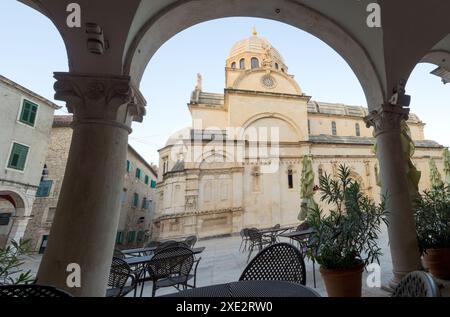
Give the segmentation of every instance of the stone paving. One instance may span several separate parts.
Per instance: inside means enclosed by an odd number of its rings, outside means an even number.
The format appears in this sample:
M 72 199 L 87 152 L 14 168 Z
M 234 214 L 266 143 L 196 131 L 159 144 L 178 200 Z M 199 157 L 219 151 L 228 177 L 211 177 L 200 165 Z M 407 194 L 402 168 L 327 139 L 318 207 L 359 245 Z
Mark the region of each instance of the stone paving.
M 206 246 L 205 250 L 200 256 L 202 258 L 198 267 L 197 276 L 197 287 L 205 286 L 229 282 L 238 280 L 247 263 L 248 252 L 243 252 L 239 251 L 241 240 L 240 236 L 227 237 L 207 239 L 198 241 L 196 246 Z M 383 251 L 384 255 L 380 258 L 381 270 L 381 285 L 387 285 L 392 276 L 392 267 L 386 230 L 385 227 L 380 237 L 379 244 Z M 391 295 L 383 287 L 379 288 L 372 288 L 368 287 L 366 281 L 368 273 L 364 271 L 363 280 L 363 286 L 362 295 L 365 297 L 385 297 Z M 317 285 L 316 290 L 321 296 L 326 296 L 326 291 L 319 271 L 318 264 L 315 268 Z M 311 261 L 305 260 L 307 271 L 307 287 L 313 287 L 313 267 Z M 41 257 L 42 256 L 35 256 L 32 258 L 28 258 L 26 262 L 26 266 L 36 273 Z M 165 288 L 157 291 L 157 296 L 176 292 L 175 288 Z M 144 288 L 144 296 L 151 296 L 151 284 L 149 281 Z M 288 238 L 280 240 L 288 242 Z

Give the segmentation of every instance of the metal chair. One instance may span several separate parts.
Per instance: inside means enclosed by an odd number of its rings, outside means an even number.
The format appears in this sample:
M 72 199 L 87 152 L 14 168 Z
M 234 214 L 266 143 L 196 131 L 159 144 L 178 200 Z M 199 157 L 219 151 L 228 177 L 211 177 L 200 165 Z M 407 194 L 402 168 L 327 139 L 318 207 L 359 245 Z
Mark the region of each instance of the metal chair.
M 248 280 L 262 280 L 285 281 L 306 285 L 306 270 L 304 261 L 302 255 L 297 248 L 290 244 L 286 243 L 278 243 L 267 247 L 257 254 L 247 266 L 243 272 L 239 280 L 241 281 Z
M 247 263 L 249 261 L 252 253 L 255 247 L 257 247 L 259 251 L 261 251 L 265 245 L 269 245 L 273 242 L 270 238 L 268 239 L 263 236 L 263 235 L 258 229 L 254 228 L 251 228 L 247 230 L 247 234 L 249 238 L 249 254 L 247 259 Z
M 113 257 L 121 259 L 124 259 L 126 257 L 124 253 L 119 249 L 114 249 Z
M 135 273 L 130 267 L 123 259 L 114 257 L 112 262 L 109 276 L 108 281 L 108 288 L 106 292 L 106 297 L 124 297 L 132 291 L 134 291 L 134 296 L 136 296 L 136 286 L 137 278 Z
M 392 297 L 441 297 L 439 288 L 433 278 L 430 274 L 422 271 L 416 271 L 410 273 L 403 278 L 397 286 L 393 292 Z
M 194 263 L 194 256 L 193 252 L 189 247 L 174 245 L 155 251 L 155 254 L 146 266 L 147 276 L 139 281 L 142 282 L 141 295 L 142 296 L 144 284 L 145 281 L 153 281 L 152 293 L 152 297 L 154 297 L 157 289 L 165 287 L 174 287 L 179 291 L 181 286 L 184 290 L 191 285 L 188 285 L 188 280 L 196 276 L 190 273 Z
M 144 246 L 148 248 L 160 246 L 159 245 L 162 243 L 158 241 L 151 241 L 149 242 Z
M 187 245 L 189 246 L 187 247 L 193 248 L 195 244 L 197 241 L 197 237 L 193 235 L 194 236 L 189 236 L 185 239 L 184 243 Z
M 23 285 L 10 285 L 0 286 L 0 298 L 25 297 L 53 297 L 66 298 L 73 297 L 69 293 L 51 286 L 40 285 L 36 284 L 27 284 Z
M 241 241 L 241 243 L 239 248 L 240 252 L 242 248 L 242 252 L 246 251 L 248 242 L 249 242 L 249 237 L 247 232 L 248 230 L 249 229 L 245 228 L 240 231 Z

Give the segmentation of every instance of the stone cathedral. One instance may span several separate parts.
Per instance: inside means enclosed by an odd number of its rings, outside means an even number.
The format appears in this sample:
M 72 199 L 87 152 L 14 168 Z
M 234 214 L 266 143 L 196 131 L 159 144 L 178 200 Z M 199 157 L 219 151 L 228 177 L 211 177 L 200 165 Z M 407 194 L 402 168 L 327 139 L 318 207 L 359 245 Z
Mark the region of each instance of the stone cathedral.
M 378 162 L 373 151 L 374 141 L 372 128 L 367 128 L 363 120 L 368 114 L 368 108 L 315 101 L 301 90 L 280 53 L 254 30 L 251 36 L 236 43 L 232 48 L 226 61 L 224 94 L 202 92 L 202 79 L 200 74 L 188 105 L 192 118 L 192 126 L 175 133 L 159 151 L 160 158 L 157 191 L 155 198 L 156 209 L 153 230 L 153 239 L 175 238 L 193 234 L 199 237 L 215 236 L 236 233 L 245 227 L 267 228 L 278 224 L 282 226 L 297 225 L 300 208 L 300 183 L 302 158 L 306 155 L 311 156 L 315 177 L 315 184 L 319 184 L 319 174 L 336 174 L 339 164 L 344 163 L 351 168 L 352 177 L 360 183 L 364 192 L 375 200 L 379 199 L 380 189 L 377 185 Z M 429 187 L 429 160 L 433 159 L 442 173 L 443 167 L 442 157 L 443 147 L 436 142 L 424 139 L 424 123 L 415 115 L 411 113 L 408 123 L 415 145 L 414 164 L 422 174 L 419 186 L 421 190 Z M 316 193 L 315 201 L 320 202 L 320 196 Z

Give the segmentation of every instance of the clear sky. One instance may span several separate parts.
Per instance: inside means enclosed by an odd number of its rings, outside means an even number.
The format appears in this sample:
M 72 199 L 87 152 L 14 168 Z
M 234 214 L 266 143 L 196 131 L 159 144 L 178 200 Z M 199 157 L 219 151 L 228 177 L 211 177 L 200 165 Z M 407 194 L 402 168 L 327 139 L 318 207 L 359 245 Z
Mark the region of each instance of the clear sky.
M 318 39 L 298 29 L 282 23 L 268 20 L 249 18 L 228 18 L 201 23 L 178 34 L 163 45 L 150 61 L 141 84 L 141 90 L 148 103 L 147 114 L 142 124 L 134 123 L 130 143 L 150 162 L 158 163 L 158 149 L 163 147 L 168 137 L 174 132 L 191 124 L 190 115 L 186 105 L 196 82 L 196 74 L 201 73 L 203 77 L 203 91 L 223 93 L 225 61 L 233 44 L 239 40 L 249 36 L 254 25 L 259 35 L 266 38 L 283 56 L 289 68 L 289 73 L 293 74 L 303 91 L 315 100 L 366 106 L 365 98 L 358 80 L 344 60 L 328 46 Z M 67 71 L 67 58 L 62 40 L 56 29 L 46 17 L 14 0 L 0 0 L 0 74 L 7 77 L 53 101 L 53 78 L 51 74 L 55 71 Z M 436 66 L 421 63 L 415 69 L 407 86 L 407 93 L 412 95 L 411 109 L 427 124 L 425 131 L 427 139 L 435 140 L 446 146 L 450 146 L 450 126 L 449 122 L 450 100 L 450 85 L 443 86 L 438 77 L 428 74 Z M 57 113 L 67 113 L 64 108 Z M 60 106 L 65 104 L 55 100 Z

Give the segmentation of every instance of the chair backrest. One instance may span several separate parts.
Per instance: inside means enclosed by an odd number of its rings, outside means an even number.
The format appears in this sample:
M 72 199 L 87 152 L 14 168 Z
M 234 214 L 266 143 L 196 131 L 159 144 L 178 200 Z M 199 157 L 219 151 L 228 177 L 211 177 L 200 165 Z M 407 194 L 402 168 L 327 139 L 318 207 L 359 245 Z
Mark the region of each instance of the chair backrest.
M 111 266 L 108 281 L 108 287 L 113 288 L 123 289 L 131 275 L 132 272 L 130 267 L 123 259 L 114 257 Z M 122 295 L 119 291 L 118 296 Z
M 73 297 L 69 293 L 51 286 L 40 285 L 36 284 L 28 284 L 24 285 L 12 285 L 0 286 L 0 297 L 60 297 Z
M 118 249 L 114 249 L 114 252 L 113 257 L 123 259 L 125 258 L 125 256 L 122 251 Z
M 298 227 L 297 225 L 296 231 L 301 231 L 309 229 L 310 227 L 309 223 L 305 221 L 306 222 L 301 223 Z
M 243 228 L 245 229 L 242 229 L 243 236 L 246 238 L 248 238 L 248 230 L 250 229 L 247 228 Z
M 261 233 L 258 229 L 254 228 L 251 228 L 247 230 L 247 234 L 250 240 L 250 241 L 255 242 L 260 242 L 262 238 L 262 234 Z
M 306 272 L 304 260 L 299 250 L 291 244 L 285 243 L 277 243 L 265 248 L 252 259 L 243 272 L 239 280 L 265 280 L 284 281 L 302 284 L 305 285 L 306 281 Z
M 425 272 L 421 271 L 416 271 L 410 273 L 403 278 L 395 289 L 392 296 L 395 297 L 440 297 L 440 292 L 438 287 L 431 275 Z
M 274 229 L 280 229 L 281 227 L 281 225 L 280 224 L 276 224 L 273 228 Z
M 188 277 L 193 265 L 194 261 L 194 255 L 193 251 L 189 248 L 185 246 L 174 245 L 160 250 L 155 251 L 155 253 L 151 260 L 147 265 L 147 269 L 150 275 L 154 280 L 175 275 L 183 277 L 187 280 Z
M 173 240 L 170 240 L 163 242 L 158 245 L 156 251 L 155 249 L 155 254 L 158 251 L 168 247 L 170 247 L 178 244 L 179 242 Z
M 197 241 L 197 237 L 195 236 L 190 236 L 186 238 L 184 242 L 188 247 L 193 248 L 195 244 Z
M 149 248 L 152 247 L 157 247 L 162 243 L 158 241 L 151 241 L 147 243 L 145 247 Z

